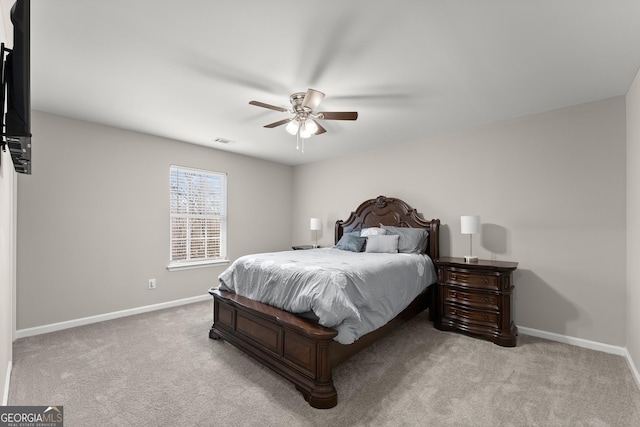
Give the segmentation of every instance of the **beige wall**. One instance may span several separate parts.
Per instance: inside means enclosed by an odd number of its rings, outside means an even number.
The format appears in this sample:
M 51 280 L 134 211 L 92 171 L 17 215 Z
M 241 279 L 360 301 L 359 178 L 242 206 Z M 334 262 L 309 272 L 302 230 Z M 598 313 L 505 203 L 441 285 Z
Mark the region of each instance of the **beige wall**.
M 15 227 L 14 223 L 15 205 L 15 174 L 9 152 L 0 152 L 0 392 L 4 399 L 5 388 L 8 388 L 7 373 L 12 357 L 12 348 L 14 309 L 14 299 L 13 301 L 15 274 Z M 10 46 L 11 34 L 7 34 L 6 28 L 10 28 L 8 14 L 12 3 L 2 0 L 0 4 L 0 40 Z
M 323 222 L 320 244 L 333 244 L 333 227 L 336 220 L 345 218 L 363 200 L 381 195 L 402 198 L 427 218 L 441 218 L 443 238 L 441 248 L 443 255 L 463 256 L 468 253 L 469 238 L 460 234 L 460 215 L 480 214 L 483 222 L 482 235 L 474 239 L 474 253 L 483 258 L 517 261 L 514 319 L 519 326 L 619 346 L 626 345 L 625 295 L 626 291 L 625 230 L 626 198 L 625 153 L 625 97 L 618 97 L 396 146 L 297 167 L 294 171 L 294 242 L 310 243 L 309 217 L 320 217 Z
M 627 117 L 627 258 L 627 298 L 626 302 L 627 322 L 627 349 L 634 362 L 636 369 L 640 369 L 640 264 L 640 226 L 638 222 L 640 215 L 640 72 L 636 77 L 626 97 Z
M 482 216 L 483 232 L 474 242 L 474 252 L 482 257 L 517 261 L 514 317 L 519 326 L 620 346 L 626 346 L 626 190 L 625 97 L 618 97 L 595 102 L 327 161 L 292 168 L 183 143 L 41 113 L 34 111 L 34 175 L 18 178 L 18 329 L 25 328 L 204 294 L 223 267 L 170 273 L 166 271 L 168 214 L 166 176 L 170 163 L 229 172 L 231 259 L 249 252 L 285 249 L 291 244 L 312 243 L 313 236 L 308 229 L 309 218 L 316 215 L 324 221 L 319 243 L 326 245 L 333 243 L 333 225 L 364 200 L 381 194 L 402 198 L 426 216 L 442 219 L 442 253 L 461 257 L 468 252 L 468 239 L 460 234 L 459 215 L 475 213 Z M 158 278 L 158 290 L 146 290 L 147 278 Z
M 231 260 L 245 253 L 287 249 L 291 241 L 292 167 L 277 164 L 194 145 L 33 111 L 33 175 L 18 178 L 17 330 L 202 295 L 217 282 L 217 276 L 226 266 L 168 272 L 166 268 L 168 262 L 169 198 L 169 166 L 173 164 L 228 173 L 228 252 Z M 148 278 L 157 278 L 157 290 L 147 290 Z

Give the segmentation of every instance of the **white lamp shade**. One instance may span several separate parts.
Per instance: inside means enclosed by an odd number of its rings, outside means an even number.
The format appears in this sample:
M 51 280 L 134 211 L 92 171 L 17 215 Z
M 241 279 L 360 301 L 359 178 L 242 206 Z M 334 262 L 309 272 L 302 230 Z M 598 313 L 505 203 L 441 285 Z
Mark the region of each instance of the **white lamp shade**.
M 311 218 L 310 221 L 310 230 L 315 231 L 321 230 L 321 220 L 318 218 Z
M 300 126 L 299 130 L 299 134 L 300 138 L 306 139 L 311 137 L 312 135 L 306 128 L 305 126 Z
M 461 234 L 478 234 L 480 231 L 480 226 L 481 224 L 479 215 L 469 215 L 465 216 L 461 216 Z
M 286 129 L 286 131 L 292 135 L 296 135 L 298 131 L 299 126 L 300 126 L 299 122 L 296 120 L 291 120 L 287 125 L 285 129 Z
M 306 119 L 304 123 L 304 130 L 310 134 L 314 134 L 318 131 L 318 127 L 314 121 L 310 119 Z

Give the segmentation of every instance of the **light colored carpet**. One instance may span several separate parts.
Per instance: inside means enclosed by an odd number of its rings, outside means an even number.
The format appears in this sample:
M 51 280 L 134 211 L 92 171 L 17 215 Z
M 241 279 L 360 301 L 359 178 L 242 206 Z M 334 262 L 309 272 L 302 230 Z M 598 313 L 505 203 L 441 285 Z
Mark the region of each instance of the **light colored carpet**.
M 338 407 L 326 410 L 311 409 L 294 386 L 224 341 L 209 340 L 208 331 L 212 318 L 210 302 L 202 302 L 18 340 L 14 346 L 14 362 L 9 394 L 9 405 L 64 405 L 65 426 L 345 426 L 424 425 L 437 426 L 640 426 L 640 392 L 623 357 L 521 335 L 516 348 L 502 348 L 491 343 L 457 334 L 435 330 L 424 313 L 357 356 L 334 369 L 334 380 L 338 393 Z

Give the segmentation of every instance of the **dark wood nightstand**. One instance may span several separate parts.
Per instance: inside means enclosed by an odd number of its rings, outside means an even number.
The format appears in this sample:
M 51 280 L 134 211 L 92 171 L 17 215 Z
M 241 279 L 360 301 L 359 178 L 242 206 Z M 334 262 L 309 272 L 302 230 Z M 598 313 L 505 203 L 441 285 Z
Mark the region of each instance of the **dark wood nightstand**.
M 436 311 L 434 326 L 441 330 L 453 330 L 481 337 L 502 346 L 512 347 L 516 345 L 517 329 L 511 318 L 512 294 L 513 290 L 512 275 L 518 264 L 514 262 L 479 260 L 475 262 L 466 263 L 463 258 L 442 257 L 435 261 L 438 272 Z

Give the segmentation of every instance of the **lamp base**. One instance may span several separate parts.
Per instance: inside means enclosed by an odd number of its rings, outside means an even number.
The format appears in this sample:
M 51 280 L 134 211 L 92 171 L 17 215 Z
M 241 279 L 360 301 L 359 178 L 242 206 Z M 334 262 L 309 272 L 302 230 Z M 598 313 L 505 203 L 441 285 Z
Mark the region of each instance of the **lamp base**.
M 476 256 L 467 255 L 469 256 L 464 256 L 464 259 L 466 263 L 477 263 L 478 261 L 478 257 Z

